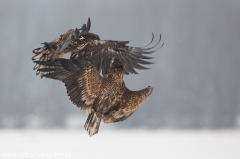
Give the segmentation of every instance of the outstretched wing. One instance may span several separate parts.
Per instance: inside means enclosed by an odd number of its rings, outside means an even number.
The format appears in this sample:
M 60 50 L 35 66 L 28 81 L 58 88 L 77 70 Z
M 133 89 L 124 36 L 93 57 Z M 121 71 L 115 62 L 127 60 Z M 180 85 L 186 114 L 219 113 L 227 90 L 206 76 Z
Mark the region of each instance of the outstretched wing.
M 89 17 L 87 25 L 85 24 L 83 24 L 82 28 L 78 29 L 70 29 L 63 34 L 58 38 L 50 42 L 44 42 L 42 47 L 34 49 L 33 52 L 35 54 L 32 58 L 32 60 L 37 60 L 38 58 L 40 62 L 41 61 L 53 60 L 59 57 L 60 54 L 75 40 L 81 35 L 88 32 L 90 29 L 91 23 Z M 45 68 L 39 64 L 36 64 L 33 69 L 35 70 L 41 68 Z M 37 75 L 41 72 L 37 71 L 36 74 Z M 79 30 L 82 30 L 80 33 Z
M 102 78 L 99 74 L 95 66 L 86 61 L 76 60 L 61 59 L 57 59 L 54 61 L 35 61 L 35 63 L 40 64 L 44 66 L 48 66 L 50 68 L 42 68 L 38 71 L 46 73 L 42 76 L 44 77 L 62 81 L 65 85 L 67 89 L 67 93 L 70 98 L 71 101 L 80 108 L 82 109 L 86 109 L 92 107 L 92 105 L 95 99 L 98 95 L 101 90 L 102 86 Z
M 126 88 L 126 89 L 121 101 L 116 106 L 111 108 L 109 111 L 105 112 L 103 120 L 106 123 L 110 123 L 122 121 L 126 119 L 133 114 L 148 96 L 152 93 L 153 89 L 152 87 L 147 87 L 147 88 L 137 91 L 132 91 Z
M 84 51 L 85 52 L 78 52 L 72 53 L 71 59 L 76 59 L 80 58 L 86 61 L 88 61 L 96 66 L 100 73 L 102 70 L 102 74 L 106 74 L 108 69 L 110 66 L 110 62 L 112 58 L 116 58 L 118 59 L 125 64 L 125 74 L 129 74 L 130 73 L 135 74 L 139 74 L 134 70 L 137 69 L 142 70 L 146 69 L 150 69 L 141 65 L 145 65 L 152 64 L 154 63 L 147 61 L 148 60 L 153 58 L 154 57 L 145 56 L 152 53 L 156 51 L 157 50 L 151 50 L 154 48 L 160 43 L 161 39 L 161 35 L 160 34 L 160 38 L 157 44 L 152 47 L 148 48 L 144 47 L 132 47 L 125 45 L 129 42 L 127 41 L 123 41 L 101 40 L 95 40 L 96 45 L 94 46 L 87 47 Z M 150 43 L 147 46 L 152 43 L 153 39 L 154 39 L 154 35 L 152 33 L 152 39 Z M 160 48 L 164 45 L 162 43 L 162 45 Z

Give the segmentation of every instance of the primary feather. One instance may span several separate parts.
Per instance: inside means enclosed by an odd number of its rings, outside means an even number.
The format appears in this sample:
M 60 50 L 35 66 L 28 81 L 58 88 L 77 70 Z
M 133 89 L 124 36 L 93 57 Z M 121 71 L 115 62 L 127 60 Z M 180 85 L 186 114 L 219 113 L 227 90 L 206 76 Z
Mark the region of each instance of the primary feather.
M 48 68 L 43 68 L 38 70 L 38 71 L 46 73 L 42 76 L 44 77 L 62 81 L 65 85 L 67 89 L 67 93 L 71 100 L 75 105 L 81 109 L 86 110 L 89 115 L 85 124 L 85 128 L 91 136 L 97 133 L 101 122 L 102 121 L 106 123 L 112 123 L 122 121 L 126 119 L 137 110 L 137 109 L 146 98 L 152 93 L 153 89 L 152 87 L 148 87 L 144 89 L 137 91 L 132 91 L 127 88 L 123 80 L 126 65 L 118 59 L 111 60 L 111 62 L 106 74 L 102 78 L 99 74 L 97 67 L 89 62 L 81 60 L 56 59 L 56 61 L 36 61 L 35 63 L 45 66 L 48 66 Z
M 125 45 L 129 43 L 129 41 L 103 40 L 100 40 L 100 37 L 96 34 L 89 32 L 91 23 L 89 18 L 87 25 L 85 23 L 81 29 L 83 31 L 79 33 L 79 29 L 71 29 L 66 32 L 56 39 L 51 42 L 47 42 L 43 43 L 43 47 L 38 48 L 33 50 L 34 55 L 32 60 L 37 60 L 41 61 L 54 60 L 58 58 L 60 54 L 71 53 L 70 59 L 81 59 L 87 61 L 91 63 L 97 67 L 98 72 L 102 72 L 103 75 L 106 74 L 110 64 L 111 58 L 116 58 L 125 64 L 125 75 L 130 73 L 134 74 L 138 74 L 135 69 L 143 70 L 150 69 L 142 65 L 148 65 L 154 63 L 147 61 L 153 58 L 148 56 L 158 49 L 152 50 L 159 44 L 161 40 L 161 34 L 157 44 L 151 47 L 147 48 L 152 42 L 155 36 L 152 33 L 152 40 L 147 46 L 143 47 L 133 47 Z M 37 69 L 46 67 L 40 64 L 36 64 L 33 70 L 37 70 L 36 74 L 38 75 L 40 73 Z M 164 45 L 162 44 L 160 48 Z

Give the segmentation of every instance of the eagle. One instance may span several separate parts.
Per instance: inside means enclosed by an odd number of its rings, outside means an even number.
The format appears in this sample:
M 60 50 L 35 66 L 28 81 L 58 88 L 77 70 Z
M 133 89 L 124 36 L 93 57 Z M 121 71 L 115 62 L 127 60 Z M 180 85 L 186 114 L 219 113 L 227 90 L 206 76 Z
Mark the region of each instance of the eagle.
M 58 58 L 63 58 L 65 53 L 71 53 L 70 59 L 81 59 L 89 62 L 93 64 L 97 67 L 98 72 L 102 72 L 103 75 L 107 74 L 110 64 L 112 58 L 116 58 L 120 60 L 125 65 L 124 70 L 124 74 L 138 74 L 135 69 L 143 70 L 150 69 L 141 65 L 148 65 L 154 63 L 147 60 L 154 58 L 147 56 L 159 49 L 152 50 L 161 42 L 161 33 L 158 43 L 152 47 L 148 47 L 152 42 L 154 38 L 154 34 L 152 32 L 152 38 L 151 42 L 147 45 L 143 47 L 133 47 L 125 45 L 130 41 L 102 40 L 97 34 L 89 32 L 91 26 L 91 22 L 89 17 L 87 24 L 83 24 L 82 28 L 70 29 L 58 38 L 50 42 L 44 42 L 42 47 L 34 49 L 33 52 L 35 54 L 32 58 L 32 60 L 36 60 L 43 61 L 51 60 L 53 61 Z M 41 64 L 37 63 L 33 69 L 37 70 L 36 75 L 40 74 L 39 68 L 45 68 Z M 163 43 L 160 48 L 163 46 Z
M 143 102 L 152 92 L 153 88 L 149 86 L 141 90 L 133 91 L 127 88 L 123 80 L 126 64 L 121 61 L 121 60 L 114 58 L 111 60 L 109 68 L 104 76 L 100 75 L 96 66 L 90 62 L 79 59 L 64 59 L 60 58 L 53 61 L 35 61 L 35 63 L 48 67 L 38 69 L 39 71 L 44 73 L 43 77 L 57 80 L 61 81 L 65 84 L 67 91 L 69 97 L 73 104 L 74 104 L 82 110 L 86 110 L 88 117 L 84 126 L 90 136 L 98 133 L 99 127 L 102 120 L 105 123 L 113 123 L 123 121 L 133 114 Z

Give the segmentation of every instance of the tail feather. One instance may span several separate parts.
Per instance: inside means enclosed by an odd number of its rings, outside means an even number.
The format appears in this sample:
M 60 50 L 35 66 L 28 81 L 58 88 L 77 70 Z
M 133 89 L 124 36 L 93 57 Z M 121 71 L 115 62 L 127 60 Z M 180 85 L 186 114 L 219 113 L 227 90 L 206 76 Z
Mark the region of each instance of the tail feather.
M 85 127 L 85 128 L 89 134 L 91 136 L 92 136 L 97 133 L 98 133 L 99 128 L 101 121 L 102 117 L 98 117 L 96 113 L 94 112 L 92 112 L 88 117 L 84 127 Z

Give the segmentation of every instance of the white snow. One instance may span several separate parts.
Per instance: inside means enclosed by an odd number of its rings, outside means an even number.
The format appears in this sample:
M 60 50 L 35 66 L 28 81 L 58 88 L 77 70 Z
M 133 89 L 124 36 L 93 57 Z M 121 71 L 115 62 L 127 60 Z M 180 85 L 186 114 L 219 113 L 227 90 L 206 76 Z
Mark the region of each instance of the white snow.
M 202 130 L 198 131 L 192 130 L 161 130 L 153 131 L 137 129 L 138 130 L 123 130 L 101 129 L 100 127 L 100 133 L 92 137 L 88 136 L 87 132 L 73 129 L 69 130 L 45 130 L 41 129 L 5 130 L 0 130 L 0 158 L 55 158 L 88 159 L 142 159 L 200 159 L 240 159 L 240 130 L 226 130 L 220 131 Z M 14 155 L 16 157 L 9 157 Z

